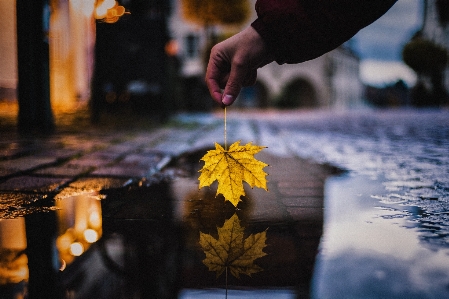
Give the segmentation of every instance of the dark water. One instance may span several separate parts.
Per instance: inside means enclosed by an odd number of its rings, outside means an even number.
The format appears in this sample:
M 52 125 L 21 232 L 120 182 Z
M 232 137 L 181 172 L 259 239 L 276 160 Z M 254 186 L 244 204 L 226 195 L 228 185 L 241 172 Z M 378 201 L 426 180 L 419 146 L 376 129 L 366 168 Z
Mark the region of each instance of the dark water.
M 221 197 L 215 197 L 216 189 L 212 187 L 198 190 L 198 159 L 195 154 L 194 163 L 187 161 L 166 169 L 163 173 L 135 184 L 106 190 L 99 193 L 87 192 L 57 200 L 54 204 L 41 207 L 37 203 L 28 210 L 22 210 L 21 217 L 0 220 L 2 242 L 0 282 L 0 298 L 215 298 L 240 298 L 307 298 L 315 258 L 323 223 L 301 227 L 301 223 L 273 218 L 252 218 L 251 214 L 256 203 L 250 190 L 238 209 Z M 205 261 L 207 248 L 200 244 L 200 235 L 208 235 L 219 243 L 213 251 L 218 251 L 230 243 L 229 260 L 225 263 L 218 265 L 218 270 L 209 269 Z M 252 242 L 255 249 L 245 255 L 246 246 Z M 262 235 L 266 238 L 262 242 L 250 241 Z M 235 238 L 237 231 L 242 233 L 241 241 Z M 239 264 L 232 264 L 235 259 L 239 260 Z
M 379 201 L 378 195 L 387 196 L 388 192 L 382 183 L 383 178 L 375 179 L 371 177 L 347 175 L 328 179 L 326 185 L 325 207 L 326 206 L 324 233 L 316 266 L 313 287 L 312 298 L 449 298 L 449 250 L 440 245 L 443 238 L 438 237 L 439 226 L 425 221 L 426 213 L 419 207 L 396 202 Z
M 269 120 L 252 120 L 251 125 L 260 131 L 258 143 L 268 146 L 271 153 L 312 158 L 321 162 L 334 164 L 347 170 L 346 175 L 329 178 L 324 186 L 325 202 L 324 224 L 313 227 L 279 217 L 251 217 L 256 201 L 252 193 L 248 193 L 247 204 L 236 209 L 216 196 L 214 188 L 198 191 L 196 165 L 190 161 L 167 170 L 164 174 L 132 186 L 112 188 L 99 194 L 86 192 L 54 202 L 45 198 L 25 198 L 21 205 L 29 208 L 8 210 L 8 214 L 22 217 L 0 220 L 1 249 L 0 288 L 1 298 L 21 298 L 27 293 L 33 298 L 223 298 L 228 287 L 228 298 L 307 298 L 312 277 L 312 298 L 449 298 L 448 200 L 449 114 L 445 111 L 416 111 L 412 110 L 354 114 L 316 113 L 279 117 Z M 201 232 L 220 240 L 219 230 L 235 215 L 244 232 L 243 240 L 266 231 L 266 245 L 262 251 L 267 254 L 251 262 L 262 270 L 251 275 L 240 274 L 239 280 L 226 270 L 217 277 L 217 271 L 210 271 L 203 261 L 206 255 L 200 243 Z M 229 119 L 229 131 L 244 133 L 249 124 Z

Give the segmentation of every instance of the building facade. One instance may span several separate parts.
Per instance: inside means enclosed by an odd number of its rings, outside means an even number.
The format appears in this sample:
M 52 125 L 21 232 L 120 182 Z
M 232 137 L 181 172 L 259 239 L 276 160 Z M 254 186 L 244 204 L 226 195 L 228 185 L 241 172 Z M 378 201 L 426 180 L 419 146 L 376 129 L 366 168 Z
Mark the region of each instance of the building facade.
M 16 21 L 15 14 L 16 16 L 15 1 L 11 0 L 2 1 L 0 3 L 0 11 L 1 15 L 0 20 L 0 93 L 0 99 L 14 100 L 16 96 L 17 74 L 17 51 L 16 42 L 17 38 L 16 31 Z
M 449 0 L 424 0 L 424 6 L 423 25 L 421 31 L 423 37 L 443 47 L 449 51 Z M 444 84 L 447 91 L 449 91 L 449 62 L 446 66 L 444 77 Z
M 86 102 L 89 97 L 90 84 L 93 61 L 93 53 L 95 41 L 95 25 L 92 17 L 95 1 L 79 0 L 52 0 L 47 3 L 50 17 L 50 23 L 48 37 L 50 48 L 50 93 L 51 103 L 54 108 L 71 109 L 81 102 Z M 17 57 L 16 0 L 0 0 L 0 7 L 0 58 L 0 91 L 3 91 L 3 98 L 16 99 L 17 78 L 18 74 Z
M 292 107 L 315 107 L 344 108 L 361 105 L 363 95 L 363 87 L 359 75 L 359 60 L 347 44 L 338 48 L 315 59 L 300 64 L 284 65 L 280 66 L 276 63 L 272 63 L 258 70 L 258 79 L 255 86 L 243 90 L 237 105 L 252 107 L 281 106 Z M 178 44 L 178 57 L 180 61 L 180 77 L 187 78 L 193 84 L 202 84 L 205 72 L 207 38 L 204 28 L 184 21 L 182 14 L 182 9 L 179 0 L 172 0 L 172 14 L 169 20 L 169 27 L 171 36 Z M 246 23 L 238 27 L 215 27 L 216 34 L 220 35 L 229 36 L 250 25 L 253 20 L 257 17 L 254 8 L 256 0 L 249 0 L 252 7 L 252 14 Z

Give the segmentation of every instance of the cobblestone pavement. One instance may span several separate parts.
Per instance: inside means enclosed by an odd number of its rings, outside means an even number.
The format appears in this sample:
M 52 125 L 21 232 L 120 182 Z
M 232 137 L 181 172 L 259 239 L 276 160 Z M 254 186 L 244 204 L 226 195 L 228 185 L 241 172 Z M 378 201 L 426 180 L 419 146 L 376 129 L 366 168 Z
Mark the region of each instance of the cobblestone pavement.
M 199 157 L 214 146 L 214 142 L 224 144 L 224 124 L 222 114 L 179 115 L 167 124 L 115 130 L 85 126 L 75 128 L 71 125 L 50 136 L 21 137 L 11 132 L 0 131 L 0 219 L 15 218 L 48 210 L 56 210 L 55 203 L 79 195 L 114 194 L 101 204 L 104 219 L 125 219 L 132 214 L 132 220 L 140 213 L 148 215 L 151 209 L 158 213 L 157 207 L 147 201 L 125 200 L 128 188 L 145 185 L 160 174 L 170 173 L 186 157 L 195 158 L 194 172 L 201 167 Z M 314 163 L 282 150 L 282 144 L 278 143 L 276 135 L 268 126 L 251 118 L 241 118 L 227 121 L 227 142 L 231 143 L 239 140 L 243 143 L 251 142 L 270 147 L 255 156 L 269 165 L 265 170 L 268 174 L 268 192 L 258 188 L 247 190 L 247 199 L 230 213 L 243 213 L 245 223 L 251 223 L 252 230 L 270 228 L 268 255 L 260 264 L 264 271 L 254 279 L 235 281 L 237 285 L 282 286 L 293 287 L 300 298 L 307 298 L 315 258 L 323 229 L 323 191 L 325 178 L 339 170 L 333 167 Z M 231 204 L 211 200 L 210 205 L 201 200 L 188 200 L 185 195 L 174 202 L 173 214 L 176 219 L 184 223 L 199 223 L 200 216 L 212 217 L 218 215 L 210 210 L 224 211 L 223 204 L 230 208 Z M 217 280 L 201 262 L 201 255 L 194 266 L 184 266 L 183 288 L 191 288 L 216 286 Z M 64 277 L 71 282 L 85 266 L 77 266 L 75 273 L 65 271 Z M 192 241 L 187 241 L 187 248 L 197 248 L 197 226 Z M 88 293 L 94 291 L 94 280 L 82 283 Z M 197 181 L 195 175 L 190 180 L 189 190 L 196 189 Z M 114 197 L 121 201 L 119 210 L 114 208 Z M 209 227 L 215 230 L 219 222 L 211 220 Z M 103 226 L 104 231 L 108 230 L 110 226 Z M 38 284 L 47 284 L 44 280 Z
M 167 125 L 151 127 L 147 129 L 107 130 L 99 128 L 86 127 L 81 130 L 66 130 L 47 137 L 21 137 L 12 133 L 3 132 L 0 144 L 0 218 L 13 218 L 43 207 L 35 204 L 47 200 L 50 207 L 53 199 L 57 200 L 80 193 L 95 192 L 135 184 L 148 179 L 178 157 L 199 150 L 212 149 L 214 142 L 224 143 L 224 125 L 222 116 L 204 115 L 185 115 L 176 118 Z M 268 127 L 259 122 L 241 118 L 227 122 L 227 141 L 232 142 L 240 140 L 262 145 L 269 143 L 269 150 L 258 158 L 271 165 L 268 169 L 270 197 L 274 200 L 263 200 L 253 212 L 255 218 L 304 218 L 316 216 L 322 221 L 323 184 L 325 177 L 336 169 L 320 165 L 276 150 L 283 145 L 277 143 L 275 132 L 270 132 Z
M 267 247 L 267 256 L 261 259 L 260 266 L 266 269 L 250 281 L 239 280 L 238 285 L 258 286 L 294 286 L 300 298 L 308 298 L 308 287 L 317 250 L 323 230 L 323 199 L 324 183 L 327 177 L 341 171 L 327 163 L 341 166 L 353 174 L 391 174 L 395 199 L 401 190 L 406 201 L 409 193 L 420 198 L 418 204 L 428 203 L 438 207 L 437 222 L 447 221 L 447 150 L 447 112 L 400 111 L 356 114 L 350 117 L 327 111 L 323 112 L 235 111 L 229 109 L 227 124 L 227 144 L 239 140 L 243 143 L 251 142 L 268 147 L 255 157 L 271 165 L 265 169 L 268 174 L 268 192 L 257 188 L 248 191 L 247 201 L 230 212 L 241 212 L 250 232 L 259 232 L 269 227 L 271 245 Z M 173 176 L 179 189 L 186 189 L 182 171 L 176 168 L 186 160 L 193 161 L 188 186 L 198 195 L 196 173 L 200 166 L 199 158 L 216 143 L 225 143 L 223 113 L 219 111 L 211 114 L 179 114 L 164 125 L 145 124 L 133 122 L 123 125 L 119 122 L 93 127 L 82 122 L 72 121 L 50 136 L 21 137 L 4 128 L 13 128 L 0 121 L 0 218 L 13 218 L 43 210 L 54 210 L 55 202 L 79 194 L 106 195 L 110 199 L 126 202 L 117 215 L 107 200 L 102 201 L 103 216 L 109 219 L 127 216 L 138 209 L 122 199 L 130 187 L 145 186 L 160 174 Z M 190 226 L 196 220 L 195 233 L 191 239 L 192 248 L 198 245 L 198 229 L 216 231 L 217 226 L 221 226 L 224 218 L 204 226 L 197 225 L 208 209 L 222 211 L 219 201 L 214 201 L 215 207 L 207 206 L 206 200 L 179 197 L 173 199 L 173 212 L 176 219 Z M 217 280 L 201 262 L 202 256 L 197 256 L 195 266 L 187 265 L 183 270 L 184 288 L 216 287 Z M 129 202 L 143 205 L 145 214 L 154 207 L 146 198 Z M 446 242 L 447 234 L 437 239 Z M 446 231 L 445 224 L 437 232 Z M 208 217 L 217 216 L 212 212 Z M 204 282 L 200 287 L 197 281 Z M 311 157 L 316 160 L 300 158 Z

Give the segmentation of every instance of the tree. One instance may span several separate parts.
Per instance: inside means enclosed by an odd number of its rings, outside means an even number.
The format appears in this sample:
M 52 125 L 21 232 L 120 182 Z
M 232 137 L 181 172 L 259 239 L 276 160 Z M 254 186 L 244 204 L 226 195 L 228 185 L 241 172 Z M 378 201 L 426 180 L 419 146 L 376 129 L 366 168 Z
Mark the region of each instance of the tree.
M 208 54 L 213 45 L 218 42 L 217 38 L 214 32 L 213 27 L 217 25 L 237 25 L 242 24 L 249 18 L 251 10 L 250 9 L 250 5 L 248 0 L 182 0 L 181 4 L 183 18 L 187 21 L 204 27 L 208 40 L 206 45 L 205 54 Z
M 47 0 L 16 0 L 17 24 L 17 45 L 18 67 L 18 102 L 19 106 L 18 127 L 20 132 L 26 134 L 31 134 L 37 131 L 43 133 L 50 133 L 54 131 L 54 121 L 50 103 L 49 62 L 49 53 L 48 32 L 50 7 Z
M 412 93 L 412 101 L 415 105 L 420 106 L 430 105 L 434 106 L 443 104 L 448 98 L 448 94 L 443 85 L 443 73 L 448 61 L 448 51 L 443 47 L 438 45 L 431 41 L 425 39 L 418 35 L 405 45 L 402 52 L 402 57 L 404 62 L 418 74 L 418 81 Z
M 236 25 L 241 24 L 247 20 L 250 15 L 250 6 L 248 0 L 182 0 L 182 12 L 183 16 L 186 20 L 204 27 L 215 25 Z
M 202 58 L 203 67 L 207 66 L 208 61 L 212 47 L 221 40 L 225 36 L 216 36 L 215 27 L 221 25 L 241 25 L 250 17 L 251 11 L 250 1 L 246 0 L 180 0 L 182 17 L 188 22 L 195 24 L 204 28 L 206 40 L 202 52 Z M 193 106 L 188 108 L 195 110 L 203 110 L 206 103 L 210 103 L 206 86 L 203 81 L 197 82 L 197 78 L 188 78 L 185 82 L 187 96 L 193 99 L 189 103 Z M 208 95 L 203 99 L 202 94 Z

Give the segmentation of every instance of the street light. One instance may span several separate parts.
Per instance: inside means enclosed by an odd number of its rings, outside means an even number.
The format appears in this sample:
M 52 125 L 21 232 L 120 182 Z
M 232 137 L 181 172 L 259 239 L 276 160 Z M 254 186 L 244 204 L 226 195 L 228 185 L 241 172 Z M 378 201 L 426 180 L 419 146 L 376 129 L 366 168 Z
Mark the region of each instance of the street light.
M 95 8 L 94 13 L 94 17 L 107 23 L 113 23 L 117 22 L 119 18 L 125 14 L 126 12 L 124 7 L 119 5 L 118 4 L 115 0 L 104 0 L 102 1 L 98 1 Z

